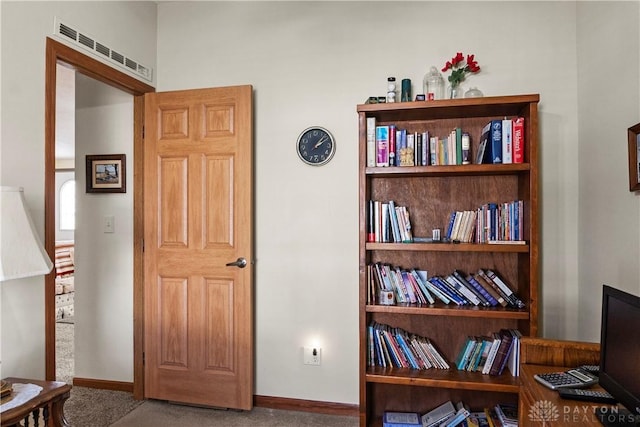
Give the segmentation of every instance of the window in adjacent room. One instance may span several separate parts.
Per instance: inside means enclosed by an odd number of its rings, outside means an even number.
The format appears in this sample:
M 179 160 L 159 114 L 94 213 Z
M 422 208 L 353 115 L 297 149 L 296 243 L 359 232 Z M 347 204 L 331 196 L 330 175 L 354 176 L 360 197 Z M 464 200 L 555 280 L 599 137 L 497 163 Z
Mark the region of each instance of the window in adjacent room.
M 60 230 L 75 230 L 75 180 L 69 180 L 64 182 L 60 188 Z

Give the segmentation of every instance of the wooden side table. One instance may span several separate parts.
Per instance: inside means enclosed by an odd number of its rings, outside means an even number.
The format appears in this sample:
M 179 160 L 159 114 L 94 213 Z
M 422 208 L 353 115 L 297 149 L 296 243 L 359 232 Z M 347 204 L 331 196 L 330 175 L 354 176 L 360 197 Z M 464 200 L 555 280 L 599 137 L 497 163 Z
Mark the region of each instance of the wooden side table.
M 23 421 L 25 426 L 31 425 L 28 417 L 33 416 L 33 425 L 39 425 L 37 421 L 41 415 L 44 422 L 44 427 L 70 427 L 65 418 L 63 409 L 65 401 L 70 397 L 70 391 L 72 386 L 63 382 L 45 381 L 11 377 L 3 379 L 12 383 L 35 384 L 44 389 L 36 396 L 22 405 L 8 410 L 0 414 L 1 424 L 2 427 L 16 426 Z

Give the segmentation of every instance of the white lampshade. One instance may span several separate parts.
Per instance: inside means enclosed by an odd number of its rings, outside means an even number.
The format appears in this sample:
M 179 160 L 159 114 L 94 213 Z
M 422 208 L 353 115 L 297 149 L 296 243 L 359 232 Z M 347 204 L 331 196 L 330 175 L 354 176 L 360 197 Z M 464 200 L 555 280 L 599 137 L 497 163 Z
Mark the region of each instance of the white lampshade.
M 47 274 L 51 271 L 53 265 L 39 238 L 24 202 L 23 189 L 16 187 L 7 187 L 1 186 L 0 213 L 0 281 L 4 281 Z

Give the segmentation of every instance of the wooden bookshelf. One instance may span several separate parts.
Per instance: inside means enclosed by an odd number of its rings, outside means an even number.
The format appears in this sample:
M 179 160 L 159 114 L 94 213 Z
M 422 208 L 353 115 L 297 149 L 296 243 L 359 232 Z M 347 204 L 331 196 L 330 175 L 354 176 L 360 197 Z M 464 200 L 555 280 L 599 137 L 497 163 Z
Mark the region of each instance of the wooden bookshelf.
M 539 250 L 538 165 L 538 95 L 512 96 L 397 103 L 358 105 L 359 129 L 359 260 L 360 426 L 380 425 L 384 411 L 409 411 L 423 414 L 447 400 L 464 401 L 474 411 L 501 402 L 518 403 L 518 379 L 506 371 L 500 377 L 460 371 L 453 367 L 448 370 L 413 370 L 406 368 L 386 368 L 367 366 L 367 326 L 374 321 L 430 338 L 451 366 L 467 336 L 488 334 L 504 328 L 518 329 L 525 336 L 537 336 L 539 303 L 538 274 Z M 432 136 L 443 137 L 458 126 L 471 137 L 471 157 L 475 159 L 482 128 L 492 119 L 525 117 L 525 158 L 522 164 L 479 164 L 447 166 L 367 167 L 367 117 L 375 117 L 377 125 L 394 125 L 409 132 L 428 132 Z M 455 268 L 471 274 L 481 268 L 492 268 L 510 285 L 525 304 L 525 309 L 474 307 L 446 305 L 438 301 L 432 305 L 404 304 L 385 306 L 367 303 L 367 265 L 377 262 L 405 268 L 416 268 L 428 271 L 429 276 L 450 274 Z M 439 228 L 445 233 L 451 211 L 474 210 L 483 204 L 524 200 L 524 245 L 499 245 L 464 243 L 367 243 L 367 224 L 369 200 L 394 201 L 397 206 L 406 206 L 410 212 L 413 236 L 431 236 L 432 229 Z

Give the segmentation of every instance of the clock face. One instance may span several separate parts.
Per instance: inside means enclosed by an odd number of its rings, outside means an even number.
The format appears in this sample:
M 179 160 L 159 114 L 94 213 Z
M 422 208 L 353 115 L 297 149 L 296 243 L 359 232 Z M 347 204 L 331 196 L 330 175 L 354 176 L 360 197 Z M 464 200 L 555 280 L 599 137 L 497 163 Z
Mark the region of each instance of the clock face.
M 323 165 L 329 162 L 333 156 L 336 148 L 334 139 L 330 132 L 322 127 L 315 126 L 306 129 L 299 135 L 297 142 L 297 151 L 299 156 L 302 161 L 310 165 L 317 166 Z

